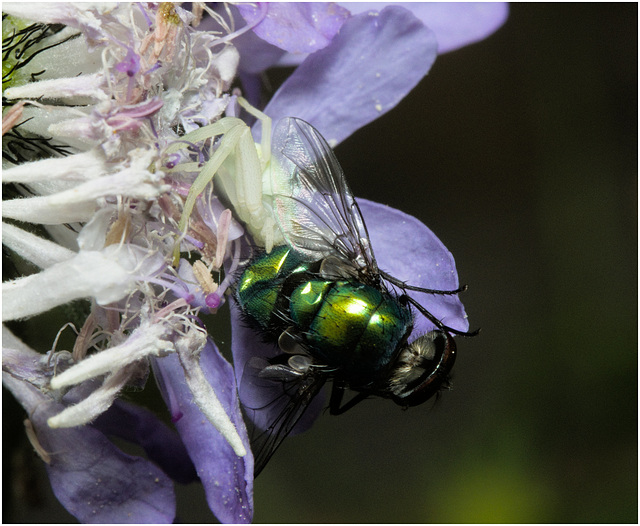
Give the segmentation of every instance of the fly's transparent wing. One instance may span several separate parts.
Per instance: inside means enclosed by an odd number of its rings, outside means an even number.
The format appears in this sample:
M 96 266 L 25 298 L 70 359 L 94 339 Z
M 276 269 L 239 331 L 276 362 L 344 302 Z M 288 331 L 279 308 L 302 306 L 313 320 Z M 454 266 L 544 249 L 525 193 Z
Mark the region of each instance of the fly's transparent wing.
M 315 128 L 300 119 L 286 118 L 279 122 L 274 132 L 271 167 L 271 180 L 274 212 L 287 243 L 307 260 L 316 261 L 332 256 L 359 272 L 377 274 L 377 268 L 364 221 L 336 157 L 326 141 Z
M 255 460 L 254 475 L 257 477 L 288 434 L 305 431 L 309 424 L 305 426 L 301 419 L 311 405 L 312 417 L 316 417 L 324 402 L 323 397 L 317 397 L 326 382 L 327 376 L 321 370 L 311 369 L 305 372 L 297 371 L 286 365 L 270 365 L 268 361 L 258 358 L 249 361 L 245 367 L 240 389 L 259 387 L 262 392 L 262 402 L 251 407 L 245 405 L 244 407 L 255 427 L 251 441 L 251 445 Z M 300 422 L 301 426 L 295 427 Z

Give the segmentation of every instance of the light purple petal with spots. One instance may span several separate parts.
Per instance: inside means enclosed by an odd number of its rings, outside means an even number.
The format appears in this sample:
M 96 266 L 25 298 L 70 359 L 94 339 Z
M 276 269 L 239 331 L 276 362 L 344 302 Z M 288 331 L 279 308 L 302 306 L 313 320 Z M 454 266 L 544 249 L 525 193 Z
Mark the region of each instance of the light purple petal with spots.
M 206 377 L 239 433 L 248 452 L 246 456 L 241 458 L 236 455 L 228 443 L 205 417 L 195 403 L 186 383 L 183 369 L 176 354 L 154 360 L 154 369 L 166 402 L 174 416 L 179 416 L 175 424 L 178 431 L 196 468 L 205 490 L 209 506 L 218 519 L 224 523 L 251 523 L 253 511 L 253 458 L 250 451 L 248 438 L 238 403 L 233 367 L 221 356 L 211 339 L 200 354 L 200 364 Z
M 500 2 L 493 3 L 475 2 L 466 3 L 462 2 L 400 2 L 393 5 L 402 6 L 409 10 L 435 33 L 438 44 L 438 53 L 440 54 L 457 49 L 472 43 L 485 39 L 503 25 L 508 16 L 508 4 Z M 373 9 L 380 9 L 380 4 L 365 2 L 343 2 L 339 4 L 350 10 L 353 15 Z
M 327 47 L 308 56 L 276 93 L 265 109 L 266 113 L 276 121 L 284 117 L 293 116 L 303 119 L 316 127 L 333 147 L 357 130 L 396 106 L 427 73 L 435 59 L 437 46 L 434 34 L 406 9 L 393 6 L 374 14 L 363 13 L 349 19 Z
M 35 429 L 40 446 L 50 455 L 50 461 L 46 467 L 54 493 L 63 506 L 82 523 L 171 523 L 175 515 L 175 498 L 172 481 L 157 467 L 149 461 L 123 453 L 99 431 L 91 426 L 85 426 L 66 429 L 50 429 L 46 420 L 64 409 L 64 405 L 56 402 L 28 383 L 16 379 L 7 372 L 3 372 L 3 383 L 24 407 Z
M 402 6 L 409 10 L 435 33 L 438 44 L 438 54 L 442 54 L 482 40 L 488 37 L 503 25 L 507 18 L 509 10 L 507 3 L 479 3 L 436 2 L 432 3 L 412 2 L 399 2 L 392 5 Z M 381 9 L 384 4 L 372 2 L 341 2 L 340 5 L 350 10 L 353 15 L 372 10 L 376 11 Z M 287 53 L 278 58 L 277 64 L 281 66 L 292 66 L 299 65 L 305 59 L 306 55 Z
M 275 2 L 273 3 L 242 3 L 235 6 L 249 24 L 258 23 L 253 29 L 254 33 L 267 42 L 291 53 L 309 53 L 325 47 L 339 30 L 343 23 L 349 16 L 349 11 L 333 3 L 315 2 Z
M 93 426 L 105 434 L 115 436 L 139 445 L 144 449 L 149 458 L 163 469 L 173 480 L 185 484 L 198 480 L 196 471 L 185 447 L 177 433 L 162 422 L 152 413 L 146 409 L 117 399 L 111 408 L 95 420 Z
M 359 198 L 358 203 L 369 232 L 371 242 L 379 268 L 396 278 L 412 286 L 440 290 L 454 290 L 459 286 L 457 273 L 453 256 L 431 230 L 414 217 L 387 206 Z M 432 314 L 446 325 L 458 330 L 467 331 L 469 326 L 465 311 L 458 295 L 436 295 L 409 291 L 410 295 L 414 298 Z M 434 324 L 417 312 L 411 340 L 435 328 Z

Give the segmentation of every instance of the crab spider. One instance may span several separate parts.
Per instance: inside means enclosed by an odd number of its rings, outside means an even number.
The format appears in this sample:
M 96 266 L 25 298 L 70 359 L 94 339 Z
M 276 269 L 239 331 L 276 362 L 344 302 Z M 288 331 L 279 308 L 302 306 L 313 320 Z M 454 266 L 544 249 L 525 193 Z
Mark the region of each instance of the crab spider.
M 225 117 L 216 122 L 193 131 L 181 137 L 179 142 L 172 144 L 166 149 L 165 154 L 170 155 L 193 144 L 221 136 L 217 149 L 203 166 L 197 162 L 187 162 L 176 165 L 171 171 L 199 172 L 188 193 L 178 227 L 183 235 L 186 231 L 188 222 L 197 198 L 215 176 L 217 188 L 233 205 L 236 215 L 244 224 L 254 239 L 264 245 L 268 253 L 279 240 L 280 235 L 269 206 L 263 198 L 268 191 L 269 178 L 263 176 L 268 168 L 271 155 L 271 118 L 253 107 L 244 99 L 239 97 L 238 102 L 247 112 L 262 122 L 262 137 L 259 145 L 254 142 L 250 128 L 240 119 L 233 117 Z M 177 265 L 179 258 L 179 242 L 174 249 L 174 265 Z

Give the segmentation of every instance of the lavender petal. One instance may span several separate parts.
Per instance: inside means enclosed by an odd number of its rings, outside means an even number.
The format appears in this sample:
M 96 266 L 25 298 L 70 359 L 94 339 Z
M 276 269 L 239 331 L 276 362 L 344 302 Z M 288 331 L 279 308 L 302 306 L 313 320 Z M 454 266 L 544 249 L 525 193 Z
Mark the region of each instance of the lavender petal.
M 505 22 L 508 15 L 508 4 L 503 2 L 401 2 L 396 4 L 409 10 L 435 33 L 438 44 L 438 54 L 449 52 L 484 39 L 491 35 Z M 372 9 L 379 9 L 380 4 L 365 2 L 350 2 L 344 3 L 339 4 L 350 10 L 353 15 Z
M 47 424 L 47 419 L 64 409 L 64 405 L 53 401 L 28 383 L 17 380 L 7 372 L 3 372 L 3 383 L 14 395 L 27 411 L 41 448 L 48 453 L 49 461 L 46 467 L 54 493 L 63 506 L 82 523 L 171 523 L 175 515 L 175 497 L 171 480 L 156 466 L 144 459 L 124 454 L 99 431 L 91 426 L 57 429 L 50 428 Z
M 267 42 L 289 52 L 296 53 L 306 53 L 313 52 L 326 46 L 340 29 L 345 20 L 349 17 L 349 12 L 335 4 L 322 2 L 306 3 L 275 3 L 263 4 L 242 3 L 235 6 L 249 24 L 258 23 L 253 29 L 254 33 Z
M 296 116 L 314 125 L 333 147 L 358 129 L 395 107 L 428 72 L 436 57 L 437 44 L 434 34 L 406 9 L 392 6 L 384 9 L 379 13 L 364 13 L 349 19 L 327 47 L 308 56 L 276 93 L 264 110 L 275 121 L 287 116 Z
M 453 256 L 432 231 L 417 219 L 396 209 L 363 199 L 357 199 L 366 224 L 379 268 L 396 278 L 413 286 L 439 290 L 455 290 L 459 285 L 457 273 Z M 468 331 L 469 325 L 464 307 L 458 295 L 439 295 L 408 291 L 409 295 L 414 298 L 432 314 L 446 325 L 458 330 Z M 415 317 L 413 338 L 431 330 L 435 327 L 433 323 L 418 313 Z
M 202 481 L 210 508 L 219 520 L 224 523 L 247 523 L 251 521 L 253 510 L 253 458 L 250 453 L 241 458 L 236 455 L 230 445 L 204 416 L 196 404 L 192 400 L 192 395 L 187 386 L 183 369 L 176 354 L 155 360 L 156 376 L 160 376 L 161 391 L 177 420 L 175 424 Z M 233 368 L 222 356 L 211 340 L 200 353 L 200 363 L 205 375 L 235 426 L 249 452 L 249 443 L 239 406 L 236 392 Z
M 100 416 L 92 425 L 106 435 L 113 435 L 141 446 L 145 451 L 150 459 L 163 469 L 173 480 L 185 484 L 198 480 L 196 471 L 185 447 L 177 433 L 162 422 L 152 413 L 146 409 L 117 399 L 111 408 Z

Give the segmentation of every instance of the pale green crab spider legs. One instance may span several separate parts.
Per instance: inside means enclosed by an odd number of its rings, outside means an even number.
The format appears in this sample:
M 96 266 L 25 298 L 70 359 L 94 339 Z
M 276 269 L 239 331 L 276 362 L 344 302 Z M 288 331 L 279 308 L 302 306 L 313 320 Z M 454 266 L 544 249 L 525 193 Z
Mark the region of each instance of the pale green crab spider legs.
M 193 131 L 180 138 L 180 142 L 172 143 L 165 151 L 165 155 L 169 155 L 187 147 L 188 143 L 195 144 L 218 136 L 222 136 L 217 149 L 205 164 L 192 184 L 184 204 L 183 210 L 178 226 L 180 232 L 184 235 L 197 198 L 216 175 L 216 189 L 222 193 L 234 207 L 235 214 L 245 225 L 256 241 L 265 246 L 268 252 L 276 240 L 278 230 L 269 205 L 264 199 L 263 185 L 269 185 L 269 178 L 266 172 L 270 160 L 271 138 L 271 119 L 263 113 L 249 105 L 243 98 L 237 98 L 238 102 L 246 111 L 260 120 L 262 124 L 262 137 L 259 147 L 254 141 L 249 127 L 240 119 L 233 117 L 225 117 L 216 122 Z M 197 162 L 184 162 L 173 167 L 171 171 L 195 172 L 200 168 Z M 179 259 L 179 242 L 177 242 L 173 253 L 173 264 L 177 266 Z

